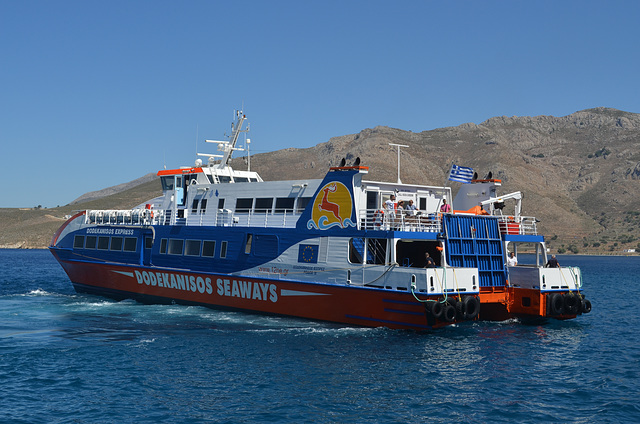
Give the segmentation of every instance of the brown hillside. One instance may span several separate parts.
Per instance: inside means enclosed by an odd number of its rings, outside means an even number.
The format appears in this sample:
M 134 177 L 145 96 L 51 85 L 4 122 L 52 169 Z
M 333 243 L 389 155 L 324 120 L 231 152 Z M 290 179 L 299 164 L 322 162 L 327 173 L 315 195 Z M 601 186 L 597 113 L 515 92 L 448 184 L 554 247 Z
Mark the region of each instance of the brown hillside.
M 443 185 L 451 162 L 473 167 L 481 177 L 490 171 L 503 182 L 502 193 L 522 191 L 524 195 L 523 213 L 541 219 L 540 228 L 555 249 L 569 248 L 582 253 L 620 252 L 624 248 L 637 248 L 640 234 L 640 115 L 607 108 L 597 108 L 577 112 L 563 117 L 544 116 L 530 117 L 495 117 L 477 125 L 472 123 L 417 133 L 381 126 L 355 134 L 336 137 L 310 148 L 300 149 L 292 148 L 252 156 L 252 166 L 265 180 L 309 178 L 320 178 L 344 156 L 349 164 L 359 155 L 362 164 L 370 167 L 369 180 L 395 181 L 397 177 L 397 150 L 388 143 L 404 144 L 411 147 L 401 149 L 401 178 L 403 182 L 436 185 Z M 0 223 L 4 227 L 0 237 L 0 246 L 45 246 L 60 222 L 60 218 L 75 208 L 69 207 L 32 211 L 0 210 Z M 85 208 L 108 208 L 131 207 L 160 194 L 157 180 L 114 195 L 75 206 Z M 240 170 L 244 167 L 244 161 L 238 157 L 231 164 Z M 455 193 L 460 183 L 451 183 Z

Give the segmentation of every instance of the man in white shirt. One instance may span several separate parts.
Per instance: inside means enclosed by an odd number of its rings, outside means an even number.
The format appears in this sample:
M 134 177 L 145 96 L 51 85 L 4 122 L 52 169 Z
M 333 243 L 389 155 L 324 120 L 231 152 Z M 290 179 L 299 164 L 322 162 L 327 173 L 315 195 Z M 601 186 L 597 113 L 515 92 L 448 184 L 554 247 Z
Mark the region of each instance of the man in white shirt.
M 508 258 L 507 259 L 507 265 L 510 266 L 517 266 L 517 259 L 515 256 L 514 252 L 510 252 L 510 254 Z
M 396 196 L 393 194 L 391 194 L 390 198 L 384 202 L 385 216 L 385 222 L 386 226 L 395 226 L 396 208 L 396 202 L 395 204 Z

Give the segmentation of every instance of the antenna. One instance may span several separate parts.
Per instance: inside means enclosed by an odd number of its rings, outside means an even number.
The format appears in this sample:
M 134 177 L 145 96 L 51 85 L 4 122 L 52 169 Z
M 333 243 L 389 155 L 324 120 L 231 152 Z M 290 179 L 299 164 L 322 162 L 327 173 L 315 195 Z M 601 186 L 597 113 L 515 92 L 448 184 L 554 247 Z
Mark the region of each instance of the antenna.
M 216 155 L 196 153 L 198 154 L 196 155 L 208 157 L 211 165 L 213 158 L 222 158 L 220 163 L 216 166 L 221 169 L 227 166 L 231 158 L 233 151 L 242 151 L 245 149 L 236 147 L 237 142 L 241 132 L 245 133 L 249 130 L 242 130 L 242 126 L 246 118 L 246 117 L 241 110 L 235 110 L 235 121 L 231 123 L 232 133 L 229 141 L 205 140 L 208 143 L 216 143 L 218 146 L 218 151 L 222 152 L 222 155 Z
M 199 127 L 197 123 L 196 128 L 196 132 L 195 145 L 195 149 L 196 157 L 198 154 L 198 143 L 199 131 Z
M 402 183 L 400 177 L 400 147 L 409 147 L 408 145 L 404 145 L 391 143 L 387 143 L 391 146 L 396 146 L 397 148 L 397 183 L 400 184 Z
M 250 144 L 251 140 L 248 138 L 246 139 L 247 151 L 247 162 L 248 164 L 247 171 L 250 171 Z

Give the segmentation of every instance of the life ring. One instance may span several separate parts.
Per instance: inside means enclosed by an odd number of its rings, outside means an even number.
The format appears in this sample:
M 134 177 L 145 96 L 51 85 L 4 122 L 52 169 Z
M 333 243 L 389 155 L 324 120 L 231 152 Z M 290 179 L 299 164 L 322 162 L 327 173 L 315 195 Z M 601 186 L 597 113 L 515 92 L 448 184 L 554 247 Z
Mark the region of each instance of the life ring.
M 384 212 L 381 210 L 377 210 L 374 212 L 373 219 L 373 223 L 375 227 L 379 227 L 381 226 L 383 222 Z
M 548 314 L 553 315 L 562 315 L 564 312 L 564 301 L 562 293 L 555 293 L 549 295 L 547 299 L 547 308 Z

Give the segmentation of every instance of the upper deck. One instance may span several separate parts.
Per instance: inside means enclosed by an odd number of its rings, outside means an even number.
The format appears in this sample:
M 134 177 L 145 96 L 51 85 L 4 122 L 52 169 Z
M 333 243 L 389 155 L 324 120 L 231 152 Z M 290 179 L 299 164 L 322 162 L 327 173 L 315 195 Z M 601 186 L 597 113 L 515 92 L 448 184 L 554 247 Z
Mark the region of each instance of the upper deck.
M 295 228 L 302 214 L 292 209 L 279 211 L 272 210 L 261 212 L 238 212 L 228 209 L 221 209 L 212 213 L 204 214 L 196 212 L 187 214 L 180 217 L 178 211 L 162 209 L 147 209 L 138 208 L 129 210 L 87 210 L 85 216 L 85 224 L 102 225 L 126 225 L 138 226 L 161 225 L 214 226 L 229 227 L 250 227 Z M 411 215 L 386 212 L 380 209 L 360 209 L 358 213 L 357 230 L 367 230 L 442 233 L 442 213 Z M 500 230 L 502 234 L 515 235 L 538 235 L 535 217 L 519 217 L 495 215 L 485 217 L 498 220 Z M 473 216 L 473 214 L 462 214 Z
M 263 181 L 256 172 L 234 170 L 229 165 L 232 153 L 243 148 L 236 147 L 245 117 L 241 112 L 237 112 L 237 119 L 232 126 L 233 131 L 229 141 L 206 141 L 216 143 L 222 155 L 197 154 L 208 158 L 207 165 L 197 158 L 195 166 L 157 172 L 163 188 L 163 195 L 131 210 L 87 210 L 85 216 L 85 225 L 178 226 L 251 227 L 270 228 L 295 228 L 301 231 L 320 230 L 333 235 L 345 229 L 431 233 L 443 233 L 442 213 L 464 214 L 498 220 L 501 233 L 512 235 L 537 235 L 536 218 L 520 216 L 521 196 L 519 192 L 498 197 L 497 190 L 502 181 L 493 179 L 475 180 L 463 185 L 454 200 L 450 187 L 395 183 L 363 180 L 369 168 L 361 165 L 358 157 L 352 165 L 346 165 L 344 158 L 339 166 L 331 168 L 323 179 L 279 181 Z M 513 213 L 505 214 L 505 201 L 516 201 Z

